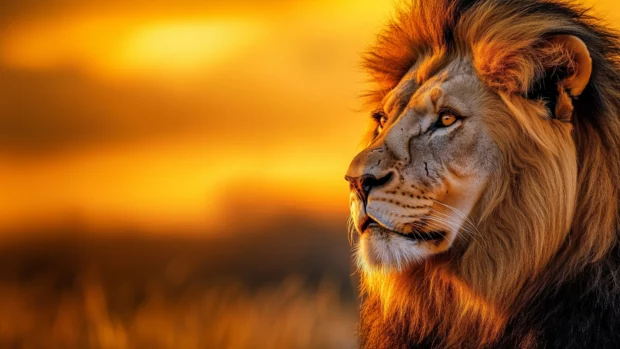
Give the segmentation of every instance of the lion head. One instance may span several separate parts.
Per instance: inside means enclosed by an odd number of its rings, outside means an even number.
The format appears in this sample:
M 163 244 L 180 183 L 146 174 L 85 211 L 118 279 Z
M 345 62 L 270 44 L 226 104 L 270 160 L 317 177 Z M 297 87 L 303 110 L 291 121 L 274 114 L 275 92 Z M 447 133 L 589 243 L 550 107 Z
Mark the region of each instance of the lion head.
M 359 234 L 357 257 L 362 277 L 363 292 L 367 296 L 362 321 L 367 338 L 380 338 L 394 328 L 388 323 L 406 320 L 407 332 L 420 341 L 432 332 L 455 343 L 477 332 L 475 342 L 481 345 L 496 340 L 509 320 L 543 288 L 570 278 L 585 266 L 603 258 L 617 241 L 619 164 L 617 152 L 620 141 L 618 58 L 619 51 L 616 37 L 577 7 L 556 1 L 527 0 L 519 1 L 481 0 L 473 1 L 419 0 L 400 12 L 365 58 L 365 64 L 376 86 L 368 95 L 372 111 L 366 146 L 352 161 L 346 175 L 351 187 L 350 202 L 352 225 Z

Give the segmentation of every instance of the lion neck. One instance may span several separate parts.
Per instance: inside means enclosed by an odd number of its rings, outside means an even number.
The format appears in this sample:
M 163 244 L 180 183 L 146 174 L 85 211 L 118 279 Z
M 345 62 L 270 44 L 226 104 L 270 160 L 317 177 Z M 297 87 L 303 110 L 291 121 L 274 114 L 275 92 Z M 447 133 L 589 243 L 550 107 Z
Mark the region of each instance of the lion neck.
M 503 330 L 507 321 L 506 311 L 480 296 L 479 292 L 467 285 L 459 275 L 451 261 L 454 256 L 444 255 L 399 273 L 388 273 L 379 271 L 369 272 L 362 272 L 362 281 L 361 286 L 363 299 L 361 319 L 361 327 L 363 347 L 389 348 L 398 347 L 397 343 L 421 342 L 430 337 L 442 338 L 445 346 L 463 346 L 472 348 L 493 342 Z

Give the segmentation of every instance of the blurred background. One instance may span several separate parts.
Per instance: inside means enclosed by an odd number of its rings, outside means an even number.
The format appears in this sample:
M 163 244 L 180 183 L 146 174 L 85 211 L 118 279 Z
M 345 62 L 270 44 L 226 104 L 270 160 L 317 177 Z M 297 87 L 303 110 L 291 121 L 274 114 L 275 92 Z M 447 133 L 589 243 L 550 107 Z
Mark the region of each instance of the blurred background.
M 0 0 L 0 348 L 354 348 L 357 317 L 356 280 L 347 238 L 348 188 L 342 176 L 357 149 L 368 118 L 359 97 L 366 87 L 366 77 L 360 67 L 360 57 L 392 12 L 394 2 L 375 0 L 300 0 L 156 1 Z M 610 23 L 620 23 L 620 14 L 614 0 L 585 2 Z

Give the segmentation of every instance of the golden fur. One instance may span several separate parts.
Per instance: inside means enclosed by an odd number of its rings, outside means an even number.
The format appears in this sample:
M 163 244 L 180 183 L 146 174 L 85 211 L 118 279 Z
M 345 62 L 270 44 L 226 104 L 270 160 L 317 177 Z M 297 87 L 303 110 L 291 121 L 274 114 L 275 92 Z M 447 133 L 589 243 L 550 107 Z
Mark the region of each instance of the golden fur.
M 471 240 L 467 245 L 444 253 L 402 273 L 378 273 L 361 270 L 364 305 L 362 313 L 363 343 L 387 348 L 394 344 L 385 338 L 403 336 L 391 322 L 402 324 L 408 337 L 415 341 L 434 334 L 444 346 L 458 348 L 483 347 L 497 341 L 510 319 L 543 290 L 565 282 L 589 265 L 601 260 L 617 244 L 619 177 L 620 126 L 619 113 L 618 45 L 614 35 L 581 9 L 569 3 L 553 1 L 478 1 L 418 0 L 398 13 L 365 58 L 365 65 L 377 87 L 368 94 L 369 102 L 374 107 L 395 87 L 418 60 L 425 58 L 414 79 L 422 83 L 457 57 L 468 57 L 483 83 L 500 97 L 509 112 L 505 117 L 484 120 L 502 155 L 502 165 L 490 182 L 472 214 L 483 238 Z M 570 104 L 565 90 L 560 87 L 555 118 L 543 100 L 532 95 L 550 70 L 559 68 L 568 76 L 577 69 L 571 54 L 548 38 L 562 34 L 573 35 L 586 42 L 594 63 L 592 79 L 581 97 Z M 536 333 L 524 334 L 523 347 L 534 346 Z

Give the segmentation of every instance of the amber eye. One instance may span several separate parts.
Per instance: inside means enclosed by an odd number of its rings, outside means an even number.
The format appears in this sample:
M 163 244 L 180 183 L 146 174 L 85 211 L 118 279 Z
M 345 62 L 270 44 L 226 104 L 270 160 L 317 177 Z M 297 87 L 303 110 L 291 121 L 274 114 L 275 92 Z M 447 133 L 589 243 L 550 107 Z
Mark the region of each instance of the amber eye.
M 437 123 L 437 127 L 448 127 L 455 123 L 458 119 L 458 118 L 454 113 L 446 111 L 447 112 L 444 112 L 440 113 L 438 122 Z
M 381 133 L 386 124 L 388 120 L 387 116 L 381 111 L 379 111 L 374 113 L 373 112 L 372 118 L 375 119 L 378 124 L 377 131 L 377 132 Z

